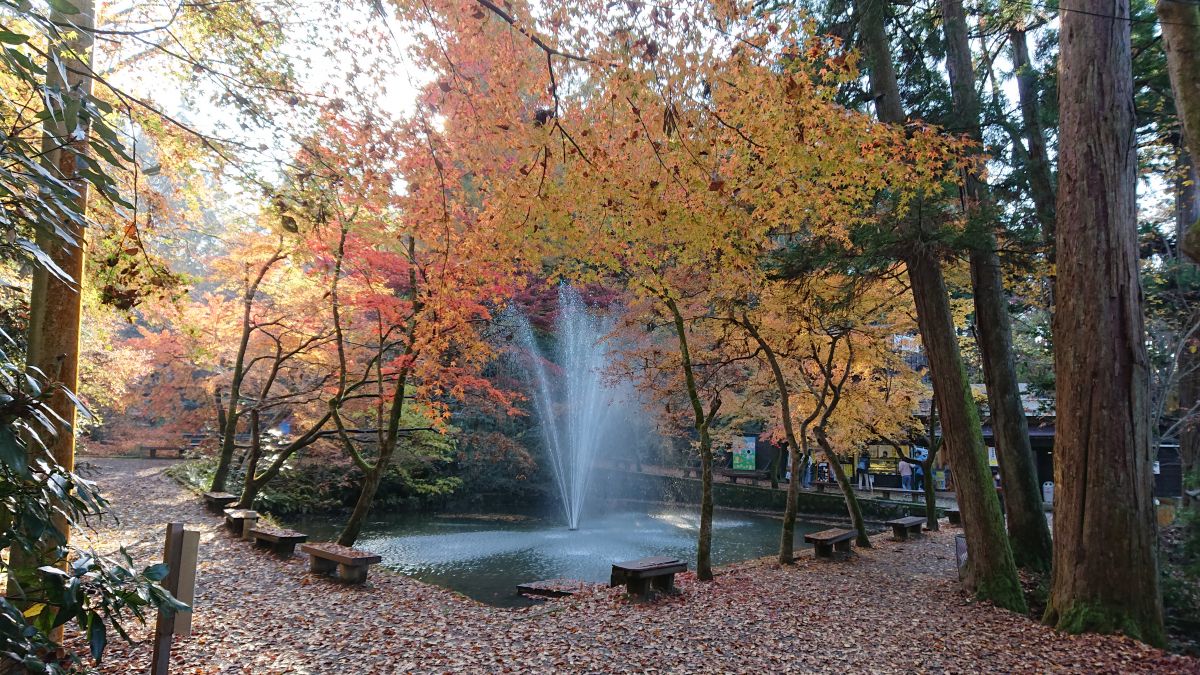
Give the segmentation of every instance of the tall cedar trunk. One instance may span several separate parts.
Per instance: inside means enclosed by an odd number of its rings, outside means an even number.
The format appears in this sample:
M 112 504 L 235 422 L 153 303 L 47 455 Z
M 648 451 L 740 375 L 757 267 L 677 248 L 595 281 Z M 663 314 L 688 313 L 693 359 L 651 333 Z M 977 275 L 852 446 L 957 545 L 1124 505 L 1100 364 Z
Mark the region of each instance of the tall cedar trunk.
M 1005 501 L 1012 554 L 1017 565 L 1039 571 L 1049 571 L 1052 555 L 1050 535 L 1044 514 L 1027 424 L 1014 363 L 1011 329 L 997 248 L 997 242 L 987 186 L 973 174 L 967 174 L 966 193 L 974 245 L 969 255 L 977 330 L 976 338 L 980 351 L 998 460 L 1006 497 Z M 982 143 L 979 99 L 977 95 L 966 21 L 961 0 L 941 0 L 947 54 L 946 63 L 951 86 L 956 125 L 978 143 Z
M 81 287 L 84 283 L 87 232 L 73 223 L 64 221 L 61 226 L 74 241 L 67 241 L 53 231 L 39 230 L 36 234 L 37 244 L 72 281 L 67 283 L 39 266 L 34 273 L 31 292 L 27 363 L 39 369 L 51 380 L 73 393 L 78 391 L 79 344 L 81 323 Z M 92 57 L 93 34 L 88 30 L 94 25 L 95 6 L 92 0 L 74 3 L 80 13 L 68 16 L 56 11 L 51 12 L 50 20 L 60 26 L 77 25 L 72 38 L 62 43 L 56 58 L 61 59 L 62 68 L 48 63 L 46 86 L 63 90 L 63 101 L 91 94 L 90 62 Z M 88 184 L 78 178 L 78 154 L 87 155 L 89 126 L 83 116 L 74 140 L 64 123 L 49 118 L 44 124 L 42 162 L 49 172 L 66 180 L 77 193 L 74 208 L 82 218 L 87 212 Z M 72 470 L 74 465 L 76 410 L 71 399 L 61 391 L 54 394 L 48 406 L 66 422 L 47 444 L 52 456 L 65 469 Z M 68 536 L 65 518 L 56 515 L 53 519 L 54 527 Z M 83 55 L 87 62 L 81 64 L 72 54 Z M 69 142 L 70 149 L 61 146 Z
M 1167 60 L 1176 111 L 1182 125 L 1187 149 L 1192 158 L 1200 157 L 1200 5 L 1193 0 L 1159 0 L 1157 8 Z M 1195 261 L 1200 262 L 1200 221 L 1194 221 L 1188 225 L 1186 235 L 1181 241 L 1183 250 Z
M 1180 147 L 1178 166 L 1179 171 L 1175 183 L 1175 198 L 1177 241 L 1181 241 L 1188 227 L 1200 219 L 1200 182 L 1195 165 L 1185 150 Z M 1200 403 L 1200 352 L 1185 347 L 1180 353 L 1180 362 L 1177 366 L 1181 375 L 1178 390 L 1178 403 L 1181 414 L 1187 415 Z M 1180 453 L 1183 475 L 1187 477 L 1200 468 L 1200 413 L 1191 412 L 1190 419 L 1183 424 L 1179 432 Z M 1185 491 L 1183 495 L 1184 505 L 1190 505 L 1192 500 Z M 1189 266 L 1192 276 L 1196 273 L 1194 266 Z M 1193 336 L 1192 340 L 1200 340 L 1200 336 Z M 1181 258 L 1180 265 L 1186 262 Z
M 905 257 L 918 316 L 919 328 L 932 373 L 935 396 L 942 414 L 943 437 L 954 473 L 959 505 L 962 512 L 970 559 L 967 581 L 981 598 L 992 600 L 996 605 L 1024 611 L 1025 605 L 1005 531 L 999 501 L 994 491 L 983 445 L 978 416 L 958 347 L 946 289 L 938 261 L 918 241 Z M 871 85 L 877 96 L 876 105 L 878 117 L 883 122 L 899 124 L 905 122 L 884 24 L 884 0 L 856 0 L 860 27 L 868 56 Z
M 65 220 L 60 225 L 74 241 L 69 241 L 52 231 L 39 230 L 36 234 L 36 243 L 73 282 L 65 282 L 39 266 L 33 274 L 27 342 L 26 364 L 41 370 L 44 375 L 73 394 L 78 391 L 78 371 L 82 305 L 80 289 L 84 282 L 84 263 L 86 256 L 86 231 L 74 223 Z M 92 93 L 91 67 L 95 5 L 94 0 L 83 0 L 73 3 L 80 12 L 67 16 L 54 9 L 50 14 L 51 22 L 61 26 L 76 25 L 72 38 L 61 43 L 56 56 L 63 66 L 58 68 L 52 60 L 46 69 L 46 87 L 61 89 L 63 102 Z M 71 130 L 51 116 L 44 123 L 42 162 L 48 172 L 69 182 L 77 194 L 74 208 L 82 219 L 87 214 L 88 184 L 78 178 L 77 155 L 88 155 L 89 123 L 80 116 L 78 130 Z M 69 471 L 74 469 L 76 410 L 73 400 L 62 391 L 56 391 L 48 402 L 49 408 L 64 421 L 53 438 L 47 439 L 47 449 L 58 464 Z M 31 569 L 55 560 L 29 560 L 17 546 L 10 550 L 10 568 L 14 571 Z M 51 516 L 51 524 L 67 542 L 70 536 L 69 522 L 57 512 Z M 51 630 L 50 639 L 61 642 L 63 631 L 61 627 Z M 82 63 L 73 55 L 82 55 L 87 63 Z M 10 579 L 10 589 L 19 587 Z M 62 148 L 68 142 L 71 149 Z M 77 135 L 71 140 L 70 131 Z
M 1057 412 L 1055 462 L 1054 565 L 1045 622 L 1070 632 L 1114 630 L 1157 645 L 1164 641 L 1162 601 L 1158 586 L 1157 531 L 1152 492 L 1148 391 L 1148 367 L 1138 266 L 1136 195 L 1137 166 L 1128 0 L 1118 0 L 1105 6 L 1115 20 L 1082 12 L 1092 6 L 1081 0 L 1064 0 L 1060 18 L 1059 95 L 1060 123 L 1057 243 L 1059 297 L 1053 322 Z
M 945 449 L 948 453 L 956 487 L 956 497 L 962 517 L 969 554 L 967 585 L 975 590 L 978 597 L 1015 611 L 1025 611 L 1026 607 L 1004 528 L 1004 521 L 984 447 L 978 414 L 960 354 L 947 294 L 939 263 L 924 249 L 916 248 L 907 259 L 908 273 L 916 306 L 920 333 L 929 361 L 935 395 L 941 419 Z
M 664 300 L 666 306 L 671 313 L 677 337 L 688 396 L 694 412 L 695 428 L 699 436 L 699 446 L 702 469 L 701 515 L 697 550 L 697 578 L 702 581 L 710 581 L 713 577 L 711 566 L 711 548 L 713 501 L 712 494 L 712 474 L 713 464 L 712 441 L 709 430 L 709 425 L 719 406 L 719 398 L 714 398 L 710 413 L 706 414 L 699 392 L 694 373 L 684 320 L 674 300 L 666 296 Z
M 841 489 L 852 525 L 857 534 L 856 545 L 861 548 L 867 548 L 871 546 L 859 503 L 853 491 L 853 487 L 834 451 L 823 426 L 818 425 L 813 428 L 814 435 Z

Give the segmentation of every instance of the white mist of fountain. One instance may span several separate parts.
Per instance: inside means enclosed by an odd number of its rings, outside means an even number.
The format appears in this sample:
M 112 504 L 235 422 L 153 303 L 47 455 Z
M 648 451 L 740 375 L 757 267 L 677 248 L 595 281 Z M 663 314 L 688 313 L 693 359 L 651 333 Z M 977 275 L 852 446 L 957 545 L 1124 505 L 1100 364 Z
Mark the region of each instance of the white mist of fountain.
M 614 426 L 623 417 L 613 411 L 618 405 L 617 390 L 603 382 L 603 370 L 611 351 L 604 338 L 612 326 L 611 322 L 590 313 L 576 290 L 563 284 L 559 290 L 559 311 L 556 327 L 556 358 L 546 359 L 539 349 L 528 321 L 522 318 L 521 340 L 532 357 L 531 375 L 533 400 L 560 494 L 568 527 L 573 530 L 578 527 L 596 457 L 604 448 Z

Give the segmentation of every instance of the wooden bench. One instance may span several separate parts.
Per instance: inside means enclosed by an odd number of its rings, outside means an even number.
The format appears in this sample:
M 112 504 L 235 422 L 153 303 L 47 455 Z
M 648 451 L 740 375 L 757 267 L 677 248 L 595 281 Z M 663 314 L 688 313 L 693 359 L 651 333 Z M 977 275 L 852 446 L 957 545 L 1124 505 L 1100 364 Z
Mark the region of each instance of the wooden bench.
M 152 459 L 158 459 L 158 452 L 169 453 L 174 452 L 180 460 L 183 458 L 185 449 L 180 446 L 153 446 L 141 445 L 139 448 L 140 453 L 145 455 Z
M 349 584 L 360 584 L 366 581 L 369 566 L 383 561 L 381 556 L 332 543 L 322 542 L 300 545 L 300 550 L 310 556 L 310 572 L 332 577 Z
M 253 538 L 255 547 L 262 548 L 268 548 L 281 557 L 290 558 L 294 553 L 296 545 L 307 542 L 307 535 L 296 531 L 259 526 L 254 526 L 249 531 L 249 535 Z
M 255 511 L 246 509 L 226 509 L 224 512 L 226 525 L 232 532 L 241 538 L 245 539 L 249 539 L 249 530 L 255 527 L 259 518 L 259 514 Z
M 910 534 L 918 537 L 922 535 L 922 529 L 925 522 L 925 518 L 917 516 L 910 516 L 890 520 L 886 524 L 892 527 L 895 539 L 906 540 Z
M 769 471 L 765 470 L 738 470 L 726 468 L 721 468 L 716 471 L 720 475 L 728 478 L 731 483 L 736 483 L 738 478 L 747 478 L 753 480 L 764 480 L 769 478 Z
M 961 514 L 959 508 L 954 508 L 952 509 L 947 509 L 946 514 L 948 518 L 949 523 L 953 525 L 961 525 Z
M 687 570 L 687 563 L 671 557 L 656 556 L 613 564 L 610 579 L 610 587 L 625 585 L 628 593 L 643 599 L 647 598 L 651 587 L 662 593 L 672 593 L 674 589 L 674 575 Z
M 807 534 L 804 537 L 805 542 L 813 544 L 816 558 L 832 558 L 834 550 L 844 553 L 849 553 L 851 549 L 851 541 L 856 537 L 856 531 L 835 528 Z
M 205 492 L 202 495 L 208 509 L 215 513 L 221 513 L 230 505 L 238 500 L 237 496 L 229 493 L 221 492 Z

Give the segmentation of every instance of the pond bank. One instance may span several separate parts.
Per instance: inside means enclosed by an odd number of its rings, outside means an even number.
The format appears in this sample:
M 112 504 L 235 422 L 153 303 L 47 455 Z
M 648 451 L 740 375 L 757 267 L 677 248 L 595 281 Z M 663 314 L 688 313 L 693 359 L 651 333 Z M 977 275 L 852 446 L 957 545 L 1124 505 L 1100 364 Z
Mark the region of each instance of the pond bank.
M 106 552 L 128 543 L 140 562 L 160 558 L 162 524 L 171 519 L 190 523 L 203 532 L 193 636 L 176 642 L 171 672 L 206 673 L 320 673 L 621 671 L 698 672 L 879 672 L 946 671 L 1187 673 L 1200 671 L 1200 661 L 1168 654 L 1117 636 L 1065 636 L 1023 617 L 963 598 L 955 581 L 952 531 L 904 544 L 877 537 L 875 547 L 839 564 L 805 558 L 790 568 L 759 560 L 723 568 L 713 583 L 698 583 L 691 574 L 680 575 L 681 596 L 645 605 L 629 603 L 617 589 L 600 588 L 547 607 L 518 610 L 495 609 L 397 574 L 374 570 L 366 587 L 349 588 L 309 576 L 301 556 L 284 563 L 225 534 L 218 519 L 205 512 L 198 499 L 163 474 L 164 463 L 134 460 L 95 460 L 97 482 L 112 501 L 119 524 L 108 519 L 90 540 Z M 145 672 L 150 644 L 129 645 L 114 639 L 101 672 Z M 144 640 L 148 631 L 139 628 L 133 635 Z

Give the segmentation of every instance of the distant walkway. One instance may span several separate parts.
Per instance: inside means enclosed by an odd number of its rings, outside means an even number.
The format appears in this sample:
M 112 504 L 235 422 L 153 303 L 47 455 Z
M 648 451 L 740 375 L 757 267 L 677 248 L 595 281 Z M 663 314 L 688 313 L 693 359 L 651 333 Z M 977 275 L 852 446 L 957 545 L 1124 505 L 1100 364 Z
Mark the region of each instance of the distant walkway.
M 1173 656 L 1120 637 L 1062 635 L 1029 619 L 964 598 L 955 581 L 952 530 L 898 544 L 883 537 L 848 561 L 831 563 L 803 557 L 798 565 L 783 568 L 766 559 L 722 568 L 713 583 L 698 583 L 692 574 L 681 575 L 681 596 L 643 605 L 627 601 L 619 589 L 600 588 L 567 601 L 514 611 L 485 606 L 448 591 L 381 570 L 363 587 L 346 587 L 310 576 L 302 556 L 283 562 L 227 535 L 196 498 L 162 474 L 169 461 L 99 459 L 97 480 L 120 517 L 89 539 L 109 552 L 126 543 L 141 563 L 160 558 L 162 522 L 179 519 L 203 530 L 193 636 L 176 642 L 171 671 L 180 673 L 619 672 L 1054 672 L 1186 673 L 1200 671 L 1199 660 Z M 148 641 L 132 646 L 113 636 L 102 673 L 145 672 L 151 650 Z M 133 632 L 140 641 L 149 635 L 145 629 Z
M 682 468 L 657 465 L 643 464 L 639 467 L 630 462 L 624 464 L 609 462 L 597 464 L 608 469 L 693 480 L 696 480 L 685 475 Z M 955 494 L 951 492 L 936 492 L 937 506 L 944 508 L 955 508 L 957 504 Z M 771 489 L 769 479 L 754 479 L 738 478 L 738 485 L 744 485 L 766 489 Z M 883 499 L 883 489 L 871 490 L 861 490 L 856 487 L 855 492 L 858 497 L 864 499 Z M 891 488 L 891 501 L 906 503 L 913 503 L 910 495 L 901 495 L 897 488 Z M 841 494 L 835 484 L 825 487 L 824 494 Z M 778 490 L 787 490 L 788 481 L 780 478 Z M 714 482 L 729 483 L 729 479 L 715 474 Z M 816 487 L 801 488 L 804 492 L 817 493 Z M 924 497 L 918 496 L 918 504 L 924 504 Z

